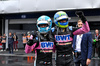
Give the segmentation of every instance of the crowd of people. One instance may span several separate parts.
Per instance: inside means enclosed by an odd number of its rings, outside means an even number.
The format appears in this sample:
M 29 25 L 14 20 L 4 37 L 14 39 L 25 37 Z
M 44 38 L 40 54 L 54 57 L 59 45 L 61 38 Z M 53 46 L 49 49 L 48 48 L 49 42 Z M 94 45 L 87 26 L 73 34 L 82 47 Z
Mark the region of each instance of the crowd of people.
M 2 37 L 0 34 L 0 43 L 2 43 L 2 47 L 3 47 L 1 51 L 6 51 L 6 35 L 4 33 Z
M 8 38 L 8 45 L 9 53 L 13 53 L 13 51 L 18 51 L 18 46 L 17 48 L 18 40 L 17 42 L 18 37 L 15 32 L 12 36 L 12 33 L 10 31 Z M 6 51 L 7 50 L 6 47 L 6 41 L 7 37 L 6 34 L 3 34 L 3 36 L 0 35 L 0 42 L 2 45 L 1 49 L 0 47 L 1 51 Z
M 18 51 L 18 37 L 15 32 L 14 34 L 13 32 L 13 35 L 10 31 L 8 37 L 8 47 L 9 53 L 13 54 L 13 51 Z M 0 45 L 1 43 L 0 51 L 7 51 L 6 45 L 6 41 L 7 37 L 6 34 L 4 34 L 2 35 L 4 36 L 0 35 Z M 22 39 L 23 47 L 25 50 L 25 45 L 26 45 L 28 40 L 29 40 L 31 35 L 29 31 L 26 36 L 26 34 L 23 34 Z

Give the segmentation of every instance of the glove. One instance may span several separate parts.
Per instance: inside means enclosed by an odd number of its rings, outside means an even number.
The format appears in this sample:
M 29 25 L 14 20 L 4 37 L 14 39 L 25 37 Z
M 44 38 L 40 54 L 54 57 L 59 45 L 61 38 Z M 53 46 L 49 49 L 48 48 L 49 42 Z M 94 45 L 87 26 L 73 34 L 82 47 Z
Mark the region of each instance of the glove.
M 32 39 L 34 40 L 29 40 L 27 43 L 27 45 L 31 46 L 35 43 L 40 42 L 36 39 Z
M 33 44 L 33 40 L 29 40 L 27 43 L 27 45 L 32 46 Z
M 85 17 L 83 12 L 81 11 L 76 11 L 75 14 L 81 19 L 84 24 L 87 20 Z
M 33 32 L 32 30 L 32 35 L 37 35 L 37 31 L 35 29 Z
M 35 30 L 30 33 L 33 35 L 33 40 L 36 36 L 37 38 L 37 30 L 36 32 Z
M 75 13 L 80 19 L 83 15 L 84 16 L 83 12 L 81 11 L 76 11 Z

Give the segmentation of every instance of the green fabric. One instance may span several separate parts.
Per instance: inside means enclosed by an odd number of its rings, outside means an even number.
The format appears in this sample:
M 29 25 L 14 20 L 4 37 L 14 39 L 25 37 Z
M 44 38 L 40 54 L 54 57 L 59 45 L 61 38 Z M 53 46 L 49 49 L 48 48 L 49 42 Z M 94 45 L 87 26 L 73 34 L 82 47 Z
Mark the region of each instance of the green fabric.
M 94 39 L 93 42 L 96 42 L 96 39 Z
M 93 42 L 94 45 L 96 43 L 96 39 L 94 39 Z

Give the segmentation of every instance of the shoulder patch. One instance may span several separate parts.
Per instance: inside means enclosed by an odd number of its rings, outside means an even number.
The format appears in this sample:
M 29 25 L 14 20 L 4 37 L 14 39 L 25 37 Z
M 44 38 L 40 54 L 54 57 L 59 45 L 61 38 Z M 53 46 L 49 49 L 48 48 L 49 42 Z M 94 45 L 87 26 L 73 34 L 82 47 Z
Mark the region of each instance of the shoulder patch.
M 36 37 L 36 40 L 38 40 L 38 37 Z
M 55 31 L 55 27 L 51 28 L 51 31 L 54 32 Z
M 72 30 L 72 26 L 69 26 L 69 30 L 73 31 Z

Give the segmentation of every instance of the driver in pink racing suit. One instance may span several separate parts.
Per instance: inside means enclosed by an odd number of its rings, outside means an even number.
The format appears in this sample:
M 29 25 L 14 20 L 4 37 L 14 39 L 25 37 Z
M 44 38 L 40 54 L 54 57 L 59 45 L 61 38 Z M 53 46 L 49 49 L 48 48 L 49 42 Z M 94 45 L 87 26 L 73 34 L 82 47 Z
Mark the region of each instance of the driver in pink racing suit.
M 52 54 L 55 50 L 55 47 L 53 37 L 51 33 L 52 32 L 51 29 L 52 25 L 52 21 L 51 21 L 50 17 L 46 16 L 43 16 L 39 17 L 37 21 L 37 25 L 38 31 L 36 32 L 37 36 L 38 37 L 33 38 L 31 35 L 32 39 L 31 40 L 30 39 L 26 45 L 25 50 L 26 53 L 30 53 L 32 50 L 33 48 L 35 51 L 35 59 L 34 66 L 52 66 Z
M 83 27 L 81 28 L 69 26 L 68 25 L 69 18 L 67 14 L 65 13 L 67 12 L 61 11 L 57 12 L 54 16 L 54 22 L 56 25 L 52 30 L 53 33 L 55 38 L 56 53 L 56 66 L 74 66 L 73 57 L 72 50 L 73 52 L 72 47 L 73 35 L 83 34 L 89 32 L 90 30 L 88 23 L 85 17 L 84 16 L 83 12 L 81 11 L 77 11 L 76 14 L 82 21 L 83 23 Z

